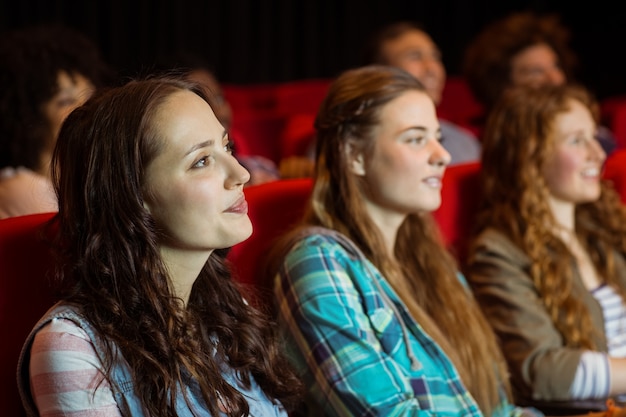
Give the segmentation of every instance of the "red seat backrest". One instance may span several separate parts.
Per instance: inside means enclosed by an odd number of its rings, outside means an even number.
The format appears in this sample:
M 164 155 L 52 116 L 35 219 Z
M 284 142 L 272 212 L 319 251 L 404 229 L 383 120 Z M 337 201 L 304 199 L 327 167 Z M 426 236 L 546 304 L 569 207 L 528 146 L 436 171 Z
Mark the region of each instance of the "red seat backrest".
M 239 114 L 233 117 L 232 125 L 233 137 L 235 141 L 235 146 L 239 146 L 239 154 L 244 155 L 255 155 L 262 156 L 269 159 L 278 164 L 281 156 L 281 142 L 282 134 L 286 119 L 285 116 L 274 111 L 261 111 L 244 114 Z
M 277 238 L 291 229 L 301 220 L 305 212 L 311 193 L 313 182 L 311 178 L 302 178 L 300 179 L 287 179 L 264 183 L 247 187 L 244 190 L 249 207 L 248 214 L 253 226 L 253 232 L 250 238 L 234 246 L 228 254 L 228 258 L 233 264 L 234 278 L 245 285 L 252 286 L 262 290 L 263 284 L 258 280 L 266 275 L 262 269 L 264 258 Z
M 277 84 L 275 92 L 277 109 L 280 113 L 287 115 L 302 113 L 306 113 L 317 114 L 320 105 L 325 97 L 332 81 L 331 79 L 304 79 Z
M 607 157 L 602 175 L 604 179 L 608 180 L 613 183 L 613 186 L 620 195 L 622 202 L 626 204 L 626 149 L 618 149 Z
M 463 77 L 455 76 L 447 78 L 442 94 L 441 100 L 437 108 L 437 113 L 439 117 L 464 127 L 468 129 L 478 136 L 480 135 L 481 126 L 477 125 L 484 115 L 484 107 L 474 96 Z
M 454 165 L 447 168 L 444 175 L 441 196 L 442 200 L 441 205 L 433 214 L 438 224 L 445 243 L 458 259 L 462 261 L 466 254 L 468 241 L 480 203 L 481 195 L 480 162 L 472 162 L 470 163 Z
M 53 213 L 45 213 L 9 218 L 0 220 L 0 325 L 3 335 L 3 340 L 0 344 L 0 355 L 2 359 L 0 367 L 0 378 L 2 385 L 0 392 L 0 403 L 5 416 L 25 416 L 18 393 L 16 379 L 17 362 L 23 343 L 35 324 L 54 303 L 53 291 L 48 280 L 54 272 L 54 259 L 48 242 L 56 231 L 55 226 L 46 227 L 48 220 L 52 218 Z
M 282 158 L 293 156 L 304 156 L 308 155 L 310 148 L 314 145 L 316 132 L 314 125 L 316 115 L 313 113 L 299 113 L 288 117 L 285 124 L 281 139 L 281 154 Z

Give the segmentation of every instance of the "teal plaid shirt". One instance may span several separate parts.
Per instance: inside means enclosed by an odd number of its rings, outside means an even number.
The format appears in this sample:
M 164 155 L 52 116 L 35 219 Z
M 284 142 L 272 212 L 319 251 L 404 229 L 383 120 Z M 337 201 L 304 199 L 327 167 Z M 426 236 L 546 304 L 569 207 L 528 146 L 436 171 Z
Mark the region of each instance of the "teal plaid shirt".
M 275 289 L 280 324 L 285 335 L 291 359 L 302 375 L 309 392 L 309 402 L 317 410 L 309 410 L 310 415 L 349 416 L 438 416 L 483 416 L 477 404 L 462 383 L 456 370 L 446 355 L 413 318 L 379 271 L 369 261 L 362 259 L 343 235 L 313 234 L 296 243 L 286 257 L 276 278 Z M 494 416 L 542 415 L 510 405 L 504 396 Z M 406 343 L 407 337 L 418 363 L 417 369 L 412 369 Z M 389 300 L 394 304 L 404 323 L 404 330 L 399 318 L 389 304 Z

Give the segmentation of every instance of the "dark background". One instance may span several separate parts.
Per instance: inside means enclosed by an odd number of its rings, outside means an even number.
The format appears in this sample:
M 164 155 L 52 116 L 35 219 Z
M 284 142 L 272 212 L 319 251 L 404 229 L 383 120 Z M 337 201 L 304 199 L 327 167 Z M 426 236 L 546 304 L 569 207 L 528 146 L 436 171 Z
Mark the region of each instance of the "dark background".
M 571 32 L 571 45 L 581 61 L 576 77 L 593 90 L 599 98 L 626 94 L 626 81 L 624 41 L 626 37 L 626 14 L 621 11 L 621 2 L 602 0 L 581 2 L 565 1 L 485 1 L 441 0 L 435 1 L 405 0 L 186 0 L 176 1 L 154 0 L 80 0 L 0 0 L 0 32 L 34 23 L 45 22 L 61 22 L 80 30 L 97 42 L 105 58 L 122 76 L 136 76 L 149 72 L 160 56 L 184 50 L 200 54 L 212 64 L 222 82 L 233 84 L 252 84 L 332 77 L 342 70 L 359 64 L 359 52 L 364 39 L 379 26 L 401 18 L 421 21 L 441 48 L 449 75 L 459 75 L 463 51 L 470 39 L 487 23 L 512 11 L 529 9 L 545 13 L 556 12 Z

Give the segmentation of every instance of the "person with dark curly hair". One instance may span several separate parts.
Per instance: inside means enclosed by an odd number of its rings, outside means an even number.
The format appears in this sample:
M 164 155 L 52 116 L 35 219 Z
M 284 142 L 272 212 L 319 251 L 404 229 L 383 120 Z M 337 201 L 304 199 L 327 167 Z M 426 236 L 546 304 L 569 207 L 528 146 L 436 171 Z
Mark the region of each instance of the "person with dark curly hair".
M 463 65 L 463 74 L 474 96 L 484 107 L 486 116 L 505 90 L 513 86 L 526 85 L 537 87 L 575 82 L 575 75 L 579 59 L 569 45 L 570 31 L 563 25 L 559 16 L 555 14 L 540 14 L 528 11 L 523 11 L 510 14 L 487 25 L 466 47 Z M 606 153 L 610 154 L 616 147 L 616 141 L 611 131 L 604 126 L 600 126 L 597 135 Z M 477 123 L 483 126 L 484 120 Z
M 60 132 L 52 162 L 52 175 L 59 201 L 57 246 L 61 268 L 58 272 L 60 301 L 46 313 L 27 339 L 19 363 L 19 390 L 29 416 L 87 415 L 126 416 L 285 416 L 297 404 L 301 385 L 281 352 L 275 328 L 264 314 L 252 307 L 231 277 L 224 250 L 248 238 L 252 231 L 243 189 L 250 175 L 233 157 L 228 136 L 212 110 L 202 86 L 176 78 L 152 77 L 100 92 L 70 114 Z
M 626 210 L 612 186 L 601 181 L 601 172 L 606 155 L 595 138 L 598 104 L 586 89 L 571 83 L 537 88 L 524 86 L 508 89 L 494 107 L 487 121 L 483 139 L 482 176 L 482 207 L 477 218 L 477 231 L 470 248 L 465 272 L 481 307 L 498 335 L 511 372 L 512 384 L 516 397 L 524 402 L 603 399 L 626 392 Z
M 39 25 L 17 29 L 3 34 L 0 38 L 0 218 L 46 211 L 57 211 L 56 199 L 50 183 L 48 170 L 52 152 L 61 124 L 69 112 L 88 98 L 95 89 L 113 81 L 113 71 L 104 61 L 97 46 L 84 35 L 69 27 L 58 25 Z

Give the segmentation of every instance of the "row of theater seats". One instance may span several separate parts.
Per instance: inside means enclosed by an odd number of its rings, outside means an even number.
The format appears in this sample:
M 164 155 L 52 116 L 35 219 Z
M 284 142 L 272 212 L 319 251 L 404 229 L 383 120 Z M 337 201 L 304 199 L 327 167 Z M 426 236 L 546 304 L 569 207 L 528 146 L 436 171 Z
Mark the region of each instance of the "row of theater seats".
M 54 302 L 50 285 L 48 280 L 54 268 L 54 262 L 48 242 L 53 238 L 56 232 L 55 226 L 45 226 L 54 213 L 47 213 L 0 220 L 0 327 L 3 332 L 3 341 L 0 345 L 0 382 L 4 389 L 0 390 L 0 399 L 5 415 L 24 416 L 15 384 L 17 359 L 23 341 L 34 324 Z M 302 218 L 312 190 L 312 179 L 306 179 L 281 180 L 248 187 L 244 190 L 249 204 L 249 214 L 254 230 L 250 238 L 232 248 L 228 255 L 233 264 L 236 279 L 252 287 L 258 287 L 257 277 L 262 276 L 263 260 L 276 238 L 292 228 Z M 458 258 L 463 256 L 473 218 L 480 202 L 480 162 L 449 167 L 444 175 L 441 206 L 434 214 L 445 242 Z M 626 204 L 626 150 L 615 151 L 608 159 L 603 174 L 604 178 L 612 182 Z M 269 289 L 260 287 L 261 298 Z
M 329 88 L 331 79 L 311 79 L 281 83 L 245 86 L 227 84 L 223 86 L 224 95 L 233 108 L 232 135 L 241 154 L 251 154 L 264 156 L 278 163 L 280 159 L 296 154 L 302 154 L 306 149 L 310 139 L 314 133 L 313 122 L 318 108 Z M 447 79 L 437 111 L 440 117 L 464 127 L 480 136 L 483 107 L 477 102 L 463 78 L 456 76 Z M 601 122 L 614 132 L 620 148 L 626 148 L 626 96 L 617 96 L 601 101 Z
M 313 122 L 318 109 L 332 81 L 328 79 L 312 79 L 284 83 L 247 86 L 225 84 L 223 88 L 224 96 L 233 109 L 232 136 L 235 140 L 238 152 L 243 155 L 251 154 L 264 156 L 278 163 L 280 159 L 305 152 L 310 139 L 314 133 Z M 464 80 L 458 77 L 452 77 L 447 81 L 438 110 L 440 116 L 478 133 L 476 122 L 482 113 L 482 107 L 473 97 Z

